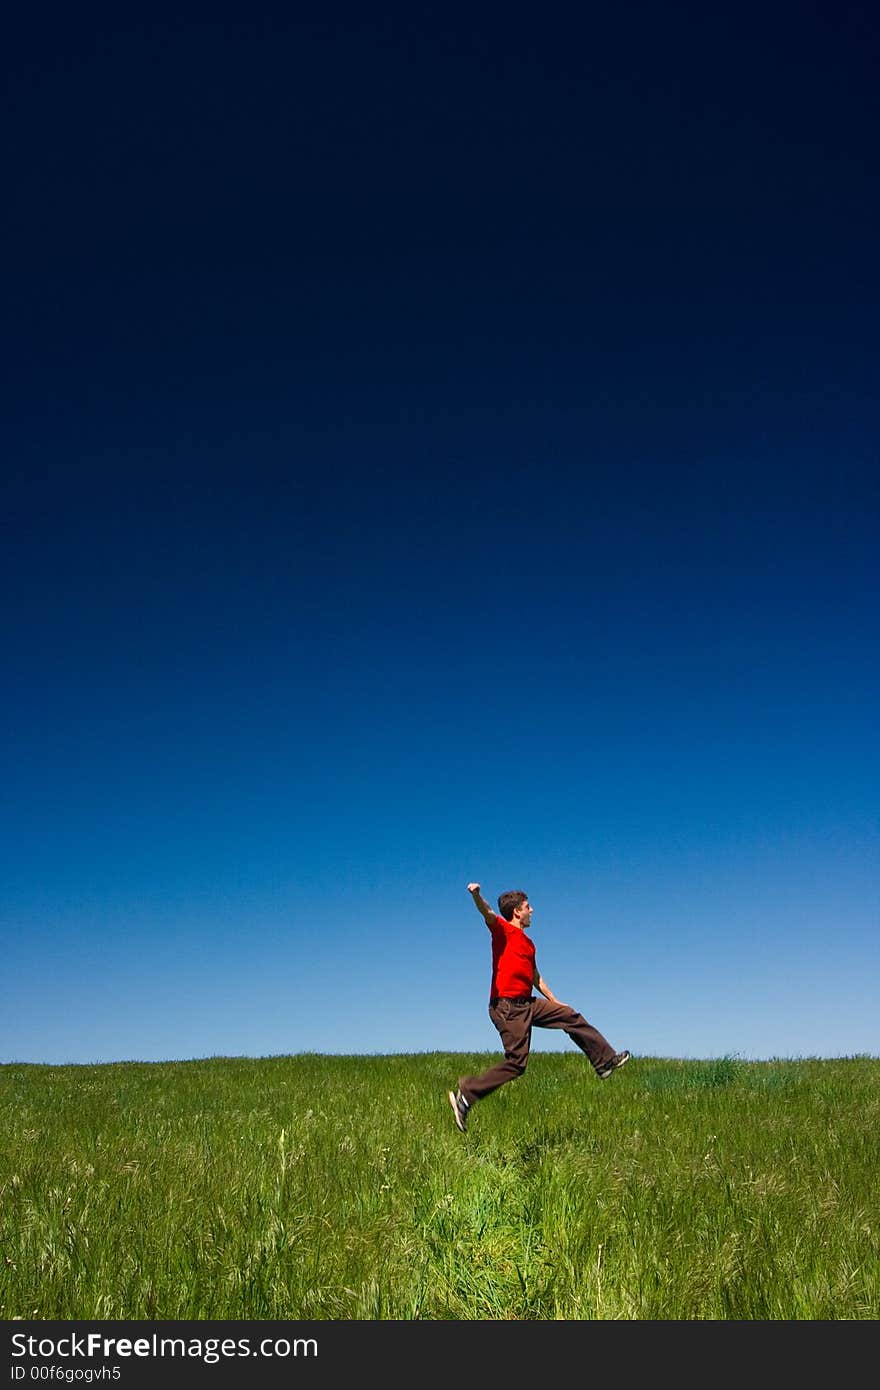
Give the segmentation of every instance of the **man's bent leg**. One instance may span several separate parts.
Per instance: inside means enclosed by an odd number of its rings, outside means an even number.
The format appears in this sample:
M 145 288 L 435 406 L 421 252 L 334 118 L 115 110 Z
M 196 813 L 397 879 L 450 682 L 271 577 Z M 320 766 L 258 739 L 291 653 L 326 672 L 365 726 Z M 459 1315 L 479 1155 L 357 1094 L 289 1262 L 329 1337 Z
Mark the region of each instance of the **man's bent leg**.
M 536 1026 L 563 1029 L 586 1055 L 596 1070 L 607 1064 L 616 1056 L 614 1048 L 602 1034 L 585 1020 L 581 1014 L 565 1005 L 553 1004 L 542 998 L 536 998 L 533 1002 L 532 1023 Z
M 518 1003 L 508 1000 L 500 1000 L 496 1006 L 490 1006 L 489 1013 L 491 1020 L 501 1036 L 505 1052 L 504 1060 L 496 1064 L 481 1075 L 461 1078 L 459 1082 L 460 1091 L 469 1104 L 486 1096 L 507 1082 L 523 1074 L 526 1068 L 530 1045 L 532 1010 L 536 1001 Z

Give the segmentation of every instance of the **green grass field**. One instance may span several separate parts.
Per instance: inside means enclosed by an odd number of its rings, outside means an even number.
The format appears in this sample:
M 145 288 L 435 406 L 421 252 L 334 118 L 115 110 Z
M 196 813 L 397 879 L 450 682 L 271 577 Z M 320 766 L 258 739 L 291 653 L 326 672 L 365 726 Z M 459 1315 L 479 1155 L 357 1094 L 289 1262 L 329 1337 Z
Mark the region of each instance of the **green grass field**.
M 689 1061 L 637 1058 L 605 1084 L 597 1081 L 579 1051 L 533 1054 L 526 1074 L 475 1107 L 467 1136 L 457 1132 L 445 1094 L 460 1074 L 481 1070 L 495 1054 L 424 1054 L 376 1057 L 299 1056 L 60 1067 L 10 1064 L 0 1067 L 0 1319 L 877 1319 L 880 1310 L 880 1060 Z

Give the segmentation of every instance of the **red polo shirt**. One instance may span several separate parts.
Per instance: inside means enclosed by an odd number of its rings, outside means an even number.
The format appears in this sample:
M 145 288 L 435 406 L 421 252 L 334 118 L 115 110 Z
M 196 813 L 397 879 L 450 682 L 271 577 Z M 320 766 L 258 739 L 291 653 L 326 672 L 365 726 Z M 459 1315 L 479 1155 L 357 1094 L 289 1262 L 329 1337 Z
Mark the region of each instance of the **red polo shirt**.
M 529 996 L 533 990 L 535 967 L 535 946 L 522 929 L 497 914 L 493 923 L 488 924 L 492 939 L 492 979 L 489 998 Z

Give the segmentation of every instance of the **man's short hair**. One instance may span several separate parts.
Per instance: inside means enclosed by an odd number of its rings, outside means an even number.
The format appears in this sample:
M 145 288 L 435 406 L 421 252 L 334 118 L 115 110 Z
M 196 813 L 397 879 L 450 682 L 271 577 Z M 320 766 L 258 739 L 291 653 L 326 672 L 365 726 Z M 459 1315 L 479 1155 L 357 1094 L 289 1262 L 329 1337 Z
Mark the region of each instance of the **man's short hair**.
M 528 900 L 526 893 L 518 890 L 512 890 L 501 894 L 498 899 L 499 914 L 507 921 L 512 921 L 515 910 Z

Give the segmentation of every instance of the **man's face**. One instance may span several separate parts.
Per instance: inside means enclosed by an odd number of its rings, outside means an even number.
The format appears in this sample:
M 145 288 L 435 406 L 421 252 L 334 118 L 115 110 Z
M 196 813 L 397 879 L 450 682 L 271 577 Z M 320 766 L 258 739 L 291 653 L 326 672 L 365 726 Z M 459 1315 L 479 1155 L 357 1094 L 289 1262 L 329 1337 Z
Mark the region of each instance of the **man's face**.
M 516 909 L 514 915 L 522 928 L 526 928 L 530 925 L 532 914 L 532 907 L 527 899 L 518 909 Z

